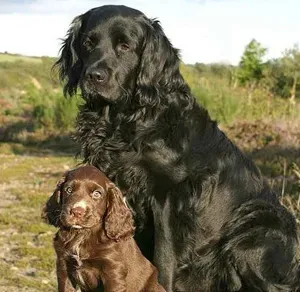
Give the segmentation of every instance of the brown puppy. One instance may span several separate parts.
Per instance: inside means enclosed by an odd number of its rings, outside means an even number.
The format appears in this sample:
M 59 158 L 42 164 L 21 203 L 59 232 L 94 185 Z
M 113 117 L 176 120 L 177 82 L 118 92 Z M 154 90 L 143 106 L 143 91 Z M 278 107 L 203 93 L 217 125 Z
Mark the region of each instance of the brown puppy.
M 57 268 L 58 288 L 60 292 L 74 291 L 78 287 L 83 291 L 98 291 L 102 287 L 107 292 L 137 292 L 166 291 L 158 284 L 156 268 L 142 255 L 133 238 L 134 230 L 134 224 L 131 212 L 124 202 L 120 191 L 106 176 L 95 167 L 91 166 L 84 166 L 68 172 L 58 184 L 56 189 L 44 207 L 42 217 L 50 224 L 60 228 L 54 239 L 54 245 L 57 256 Z

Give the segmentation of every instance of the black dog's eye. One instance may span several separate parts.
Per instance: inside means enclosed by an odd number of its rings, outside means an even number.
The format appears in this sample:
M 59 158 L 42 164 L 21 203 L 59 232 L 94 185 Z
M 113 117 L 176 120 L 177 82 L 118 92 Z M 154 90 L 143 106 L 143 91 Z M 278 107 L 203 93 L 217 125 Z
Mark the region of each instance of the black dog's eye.
M 129 44 L 125 41 L 122 39 L 118 39 L 116 47 L 117 52 L 120 53 L 128 51 L 130 48 Z
M 72 188 L 70 187 L 66 187 L 65 190 L 68 194 L 71 194 L 72 192 Z
M 125 43 L 122 43 L 118 45 L 119 47 L 122 51 L 126 51 L 130 49 L 129 45 Z
M 93 46 L 93 42 L 88 38 L 83 41 L 83 46 L 87 49 L 91 49 Z

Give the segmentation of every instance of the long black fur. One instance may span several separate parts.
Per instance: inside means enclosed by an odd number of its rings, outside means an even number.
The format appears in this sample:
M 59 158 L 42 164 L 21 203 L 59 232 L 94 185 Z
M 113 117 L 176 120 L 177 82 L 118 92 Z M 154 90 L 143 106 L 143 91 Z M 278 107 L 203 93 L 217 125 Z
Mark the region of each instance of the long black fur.
M 77 140 L 81 145 L 83 161 L 94 165 L 107 174 L 126 194 L 127 199 L 134 212 L 138 227 L 137 239 L 142 251 L 158 266 L 161 282 L 167 291 L 204 292 L 249 291 L 299 291 L 299 270 L 296 258 L 297 238 L 295 219 L 280 203 L 276 196 L 264 181 L 258 169 L 224 134 L 202 106 L 197 103 L 180 73 L 178 51 L 174 49 L 157 21 L 148 19 L 139 11 L 123 6 L 101 6 L 75 18 L 66 38 L 57 65 L 60 69 L 61 79 L 65 81 L 65 94 L 74 95 L 79 85 L 85 102 L 80 111 L 77 122 Z M 96 66 L 110 69 L 110 91 L 105 84 L 98 85 L 87 81 L 87 69 Z M 114 24 L 123 22 L 122 33 L 129 37 L 129 50 L 119 51 L 118 45 L 114 45 Z M 87 53 L 83 46 L 83 38 L 92 31 L 99 36 Z

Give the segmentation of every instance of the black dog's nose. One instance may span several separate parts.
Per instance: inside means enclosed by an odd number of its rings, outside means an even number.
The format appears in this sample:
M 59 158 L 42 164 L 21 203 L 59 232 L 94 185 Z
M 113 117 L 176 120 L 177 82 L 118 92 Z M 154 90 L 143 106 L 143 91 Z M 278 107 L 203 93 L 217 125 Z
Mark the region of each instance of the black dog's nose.
M 101 83 L 105 82 L 107 79 L 107 72 L 105 70 L 101 69 L 94 68 L 87 71 L 87 76 L 90 81 Z

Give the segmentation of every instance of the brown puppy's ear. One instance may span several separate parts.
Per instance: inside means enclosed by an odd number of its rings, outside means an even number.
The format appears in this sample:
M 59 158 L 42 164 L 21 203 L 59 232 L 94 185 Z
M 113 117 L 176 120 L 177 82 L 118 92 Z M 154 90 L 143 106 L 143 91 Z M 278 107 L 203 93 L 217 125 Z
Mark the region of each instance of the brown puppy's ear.
M 134 222 L 132 214 L 130 210 L 125 203 L 121 191 L 111 182 L 108 187 L 108 191 L 107 212 L 104 221 L 104 227 L 107 237 L 116 241 L 121 240 L 119 239 L 125 240 L 133 236 L 135 231 Z
M 58 181 L 56 188 L 54 192 L 50 198 L 48 200 L 42 210 L 41 218 L 47 223 L 56 227 L 59 227 L 60 225 L 59 219 L 61 211 L 61 197 L 60 199 L 62 185 L 65 181 L 65 177 L 64 177 Z

